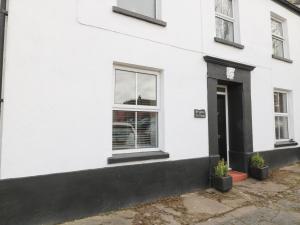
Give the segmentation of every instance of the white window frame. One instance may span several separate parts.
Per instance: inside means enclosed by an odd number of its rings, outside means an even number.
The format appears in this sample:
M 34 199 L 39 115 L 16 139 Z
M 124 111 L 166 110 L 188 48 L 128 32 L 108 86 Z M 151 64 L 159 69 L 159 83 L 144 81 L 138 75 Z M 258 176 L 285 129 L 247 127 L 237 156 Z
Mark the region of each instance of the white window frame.
M 287 34 L 288 34 L 287 24 L 287 20 L 284 18 L 272 12 L 271 13 L 271 23 L 272 21 L 273 20 L 277 22 L 281 23 L 282 28 L 282 32 L 283 32 L 282 36 L 271 33 L 272 37 L 272 53 L 274 56 L 281 57 L 274 54 L 273 49 L 273 38 L 279 40 L 279 41 L 283 41 L 283 58 L 289 59 L 290 58 L 289 51 L 288 38 Z M 271 31 L 272 33 L 272 30 Z
M 236 43 L 240 43 L 240 39 L 239 24 L 238 1 L 239 0 L 232 0 L 232 17 L 225 15 L 216 11 L 215 12 L 215 18 L 217 18 L 228 21 L 233 23 L 233 42 Z M 216 7 L 215 4 L 217 3 L 214 3 L 215 8 Z
M 287 107 L 287 111 L 288 112 L 284 113 L 275 112 L 275 100 L 273 100 L 274 121 L 274 125 L 275 143 L 277 143 L 289 141 L 293 139 L 293 133 L 291 111 L 291 106 L 290 104 L 291 98 L 290 94 L 291 95 L 290 91 L 288 91 L 280 89 L 274 89 L 273 94 L 274 97 L 274 93 L 279 93 L 286 94 Z M 288 119 L 288 136 L 290 136 L 286 139 L 277 139 L 276 134 L 276 117 L 287 117 Z
M 161 19 L 161 0 L 155 0 L 155 17 L 152 18 L 156 19 Z M 119 6 L 119 0 L 117 0 L 117 6 Z M 138 14 L 144 15 L 143 14 L 139 12 Z
M 160 103 L 161 99 L 160 92 L 160 73 L 159 71 L 151 70 L 147 68 L 143 68 L 139 66 L 134 66 L 118 65 L 118 64 L 113 66 L 113 101 L 112 112 L 116 110 L 122 111 L 143 112 L 156 112 L 157 114 L 157 148 L 147 148 L 133 149 L 113 150 L 112 148 L 113 154 L 120 154 L 133 153 L 146 152 L 157 151 L 161 150 L 161 139 L 162 139 L 160 134 L 161 128 L 161 117 L 162 119 L 161 112 Z M 116 70 L 122 70 L 132 72 L 136 74 L 140 73 L 144 74 L 155 75 L 156 77 L 156 86 L 157 106 L 132 105 L 119 104 L 115 104 L 115 84 Z M 135 134 L 135 142 L 137 139 L 137 134 Z M 137 84 L 136 86 L 136 94 L 137 92 Z M 137 80 L 137 75 L 136 78 Z

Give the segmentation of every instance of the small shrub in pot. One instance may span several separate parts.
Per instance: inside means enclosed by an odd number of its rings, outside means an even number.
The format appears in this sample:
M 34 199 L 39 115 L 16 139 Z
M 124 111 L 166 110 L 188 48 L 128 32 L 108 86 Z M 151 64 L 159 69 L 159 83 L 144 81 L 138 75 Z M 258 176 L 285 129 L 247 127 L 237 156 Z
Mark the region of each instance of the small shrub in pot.
M 232 187 L 232 177 L 228 175 L 228 167 L 224 160 L 220 160 L 215 168 L 214 181 L 214 188 L 222 192 L 226 192 L 230 190 Z
M 250 176 L 254 178 L 259 180 L 263 180 L 267 178 L 268 178 L 269 171 L 269 167 L 265 165 L 265 162 L 262 156 L 258 153 L 257 153 L 253 155 L 252 155 L 250 163 Z

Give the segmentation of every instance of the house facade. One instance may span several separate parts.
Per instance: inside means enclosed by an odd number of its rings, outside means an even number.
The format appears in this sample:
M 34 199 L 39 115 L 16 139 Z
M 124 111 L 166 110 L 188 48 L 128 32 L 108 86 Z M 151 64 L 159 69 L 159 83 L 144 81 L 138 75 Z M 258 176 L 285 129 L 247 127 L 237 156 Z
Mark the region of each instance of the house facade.
M 0 38 L 3 45 L 0 170 L 0 224 L 53 224 L 166 196 L 178 194 L 209 186 L 214 166 L 221 157 L 234 170 L 247 173 L 251 154 L 260 152 L 272 168 L 300 160 L 300 86 L 300 9 L 284 0 L 191 0 L 182 5 L 182 1 L 146 0 L 43 0 L 10 1 L 1 0 Z

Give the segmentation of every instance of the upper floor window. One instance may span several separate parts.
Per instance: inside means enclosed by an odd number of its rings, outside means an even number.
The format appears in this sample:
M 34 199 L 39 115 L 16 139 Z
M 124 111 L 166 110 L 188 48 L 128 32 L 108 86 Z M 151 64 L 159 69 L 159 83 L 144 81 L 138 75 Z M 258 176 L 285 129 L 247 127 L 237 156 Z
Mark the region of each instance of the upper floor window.
M 284 53 L 284 44 L 285 40 L 283 32 L 283 26 L 282 22 L 273 18 L 271 19 L 272 35 L 273 53 L 276 56 L 284 58 L 285 54 Z
M 233 42 L 235 41 L 235 23 L 236 23 L 235 19 L 234 4 L 235 0 L 215 0 L 215 4 L 216 22 L 216 35 L 217 37 L 228 41 Z
M 287 20 L 273 13 L 271 13 L 271 24 L 272 38 L 272 42 L 273 58 L 282 60 L 287 62 L 292 63 L 292 60 L 289 59 L 288 37 L 287 34 Z
M 118 0 L 118 6 L 127 10 L 141 14 L 152 18 L 156 18 L 156 20 L 158 16 L 157 14 L 158 10 L 157 8 L 158 4 L 158 0 Z
M 115 67 L 114 103 L 112 112 L 113 116 L 112 137 L 112 145 L 115 153 L 125 153 L 145 151 L 152 151 L 158 149 L 158 120 L 160 112 L 159 107 L 159 74 L 156 72 L 126 67 L 118 67 Z

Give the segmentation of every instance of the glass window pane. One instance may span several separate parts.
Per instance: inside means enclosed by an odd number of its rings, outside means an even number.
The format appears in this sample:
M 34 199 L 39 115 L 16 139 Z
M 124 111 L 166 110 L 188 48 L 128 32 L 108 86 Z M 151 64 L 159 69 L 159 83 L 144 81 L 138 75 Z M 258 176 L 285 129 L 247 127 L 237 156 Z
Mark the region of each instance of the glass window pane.
M 218 37 L 225 40 L 229 41 L 234 42 L 234 32 L 233 23 L 222 19 L 217 17 L 216 18 L 216 33 L 217 37 Z
M 226 92 L 226 89 L 222 87 L 217 87 L 217 92 L 224 93 Z
M 278 113 L 288 113 L 287 104 L 287 94 L 285 93 L 278 92 L 274 92 L 274 102 L 275 112 Z
M 156 17 L 156 0 L 118 0 L 118 6 L 125 9 L 138 13 L 154 18 Z
M 223 24 L 223 20 L 217 17 L 216 18 L 216 36 L 219 38 L 224 39 Z
M 137 148 L 157 148 L 158 146 L 158 113 L 156 112 L 137 112 Z
M 232 0 L 215 0 L 215 11 L 219 13 L 227 16 L 233 18 L 233 5 Z
M 272 34 L 277 35 L 282 37 L 283 36 L 283 32 L 282 23 L 272 19 L 271 22 Z
M 112 136 L 113 136 L 112 140 L 113 150 L 130 149 L 134 149 L 135 147 L 135 112 L 125 111 L 113 111 L 113 131 Z
M 143 74 L 138 74 L 137 77 L 137 104 L 139 105 L 156 106 L 157 104 L 157 78 L 155 75 Z
M 115 81 L 115 87 L 114 100 L 115 104 L 119 104 L 134 105 L 136 104 L 136 74 L 132 72 L 124 71 L 120 70 L 116 70 Z
M 234 41 L 234 37 L 233 24 L 232 22 L 224 21 L 223 20 L 224 32 L 224 39 L 226 40 L 234 42 L 232 41 Z
M 280 130 L 279 121 L 279 117 L 275 117 L 275 128 L 276 140 L 279 140 L 280 138 Z
M 278 92 L 274 92 L 274 111 L 276 112 L 280 112 L 280 108 L 279 97 L 279 93 Z
M 223 0 L 222 9 L 222 14 L 226 15 L 230 17 L 233 17 L 233 9 L 232 0 Z
M 279 106 L 280 104 L 279 112 L 282 113 L 287 113 L 287 94 L 285 93 L 279 93 Z
M 280 116 L 279 116 L 277 120 L 279 133 L 279 139 L 289 139 L 288 122 L 288 117 Z
M 215 11 L 219 13 L 222 13 L 222 0 L 215 0 Z
M 283 42 L 284 41 L 273 38 L 273 53 L 275 56 L 284 57 L 284 51 Z

